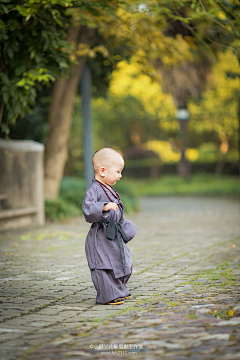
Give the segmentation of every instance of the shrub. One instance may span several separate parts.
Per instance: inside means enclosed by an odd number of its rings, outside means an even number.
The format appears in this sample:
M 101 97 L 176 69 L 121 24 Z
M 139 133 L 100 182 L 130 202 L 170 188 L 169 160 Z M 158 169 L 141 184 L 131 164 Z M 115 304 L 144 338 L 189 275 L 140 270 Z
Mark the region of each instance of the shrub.
M 66 201 L 73 204 L 79 208 L 80 210 L 82 207 L 82 202 L 85 195 L 86 190 L 85 189 L 85 184 L 84 180 L 79 178 L 73 177 L 65 177 L 62 179 L 59 196 Z
M 125 207 L 125 213 L 127 213 L 128 214 L 138 210 L 139 208 L 138 198 L 135 191 L 134 190 L 133 185 L 131 185 L 126 182 L 118 182 L 114 187 L 119 194 L 123 203 Z
M 45 202 L 45 214 L 47 219 L 54 221 L 61 221 L 67 218 L 69 218 L 80 215 L 81 211 L 77 206 L 72 203 L 70 203 L 61 198 L 58 198 L 53 200 L 51 199 L 46 199 Z
M 79 178 L 73 177 L 66 177 L 62 179 L 59 196 L 60 197 L 54 200 L 46 199 L 45 204 L 45 213 L 47 218 L 53 221 L 59 221 L 75 216 L 82 214 L 82 202 L 86 191 L 85 188 L 85 184 L 84 180 Z M 133 190 L 133 186 L 126 184 L 120 184 L 118 183 L 115 187 L 117 191 L 120 195 L 125 207 L 125 212 L 130 213 L 138 209 L 138 202 L 137 197 Z

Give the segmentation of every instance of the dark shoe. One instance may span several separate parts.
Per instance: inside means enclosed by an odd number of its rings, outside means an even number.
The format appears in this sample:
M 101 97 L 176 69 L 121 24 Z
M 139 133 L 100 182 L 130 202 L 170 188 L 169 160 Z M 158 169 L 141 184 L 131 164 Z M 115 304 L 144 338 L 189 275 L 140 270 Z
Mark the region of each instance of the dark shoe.
M 106 304 L 107 305 L 119 305 L 124 303 L 124 299 L 120 298 L 116 298 L 118 299 L 115 299 Z
M 131 296 L 130 292 L 129 295 L 123 298 L 123 299 L 127 299 L 131 297 Z

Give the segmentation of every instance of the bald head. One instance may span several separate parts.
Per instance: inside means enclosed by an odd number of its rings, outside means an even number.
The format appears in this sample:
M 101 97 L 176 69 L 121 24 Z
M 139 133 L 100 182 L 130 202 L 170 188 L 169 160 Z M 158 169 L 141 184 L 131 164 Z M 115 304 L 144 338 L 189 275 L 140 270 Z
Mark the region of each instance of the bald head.
M 115 150 L 111 148 L 102 148 L 96 152 L 95 153 L 92 160 L 95 173 L 98 172 L 101 167 L 107 168 L 107 167 L 115 165 L 118 163 L 122 163 L 124 166 L 124 162 L 123 158 L 120 153 Z

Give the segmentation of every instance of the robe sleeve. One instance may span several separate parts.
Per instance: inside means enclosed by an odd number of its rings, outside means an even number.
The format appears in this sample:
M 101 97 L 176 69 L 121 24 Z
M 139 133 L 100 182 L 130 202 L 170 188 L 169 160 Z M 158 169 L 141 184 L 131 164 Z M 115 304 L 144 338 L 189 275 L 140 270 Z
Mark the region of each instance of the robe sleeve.
M 125 220 L 123 216 L 120 221 L 120 223 L 123 229 L 127 235 L 128 235 L 130 239 L 129 241 L 133 239 L 133 238 L 136 234 L 138 228 L 132 221 L 126 220 Z
M 89 188 L 85 195 L 82 205 L 82 208 L 84 216 L 86 221 L 90 223 L 98 222 L 104 219 L 109 219 L 110 221 L 111 214 L 111 210 L 105 212 L 102 210 L 104 205 L 108 203 L 109 202 L 97 201 L 97 195 L 93 188 Z

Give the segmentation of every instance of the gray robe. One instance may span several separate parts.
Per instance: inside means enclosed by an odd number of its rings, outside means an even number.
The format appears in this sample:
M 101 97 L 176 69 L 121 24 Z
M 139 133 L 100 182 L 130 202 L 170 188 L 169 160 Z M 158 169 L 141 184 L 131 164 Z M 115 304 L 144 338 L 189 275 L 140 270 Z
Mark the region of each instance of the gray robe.
M 98 184 L 94 178 L 93 181 L 86 193 L 82 204 L 82 208 L 86 222 L 93 223 L 88 233 L 85 244 L 86 255 L 89 267 L 92 270 L 97 269 L 108 270 L 112 270 L 116 279 L 131 274 L 132 266 L 132 254 L 130 250 L 123 240 L 123 245 L 125 257 L 125 275 L 124 273 L 119 245 L 117 239 L 112 241 L 107 239 L 106 234 L 106 223 L 101 227 L 97 223 L 104 219 L 118 221 L 127 235 L 132 239 L 135 235 L 138 227 L 132 222 L 124 219 L 124 211 L 119 205 L 116 211 L 112 210 L 105 212 L 102 211 L 104 205 L 111 202 L 99 184 Z M 115 198 L 108 189 L 107 191 L 113 202 L 117 203 L 119 199 Z

